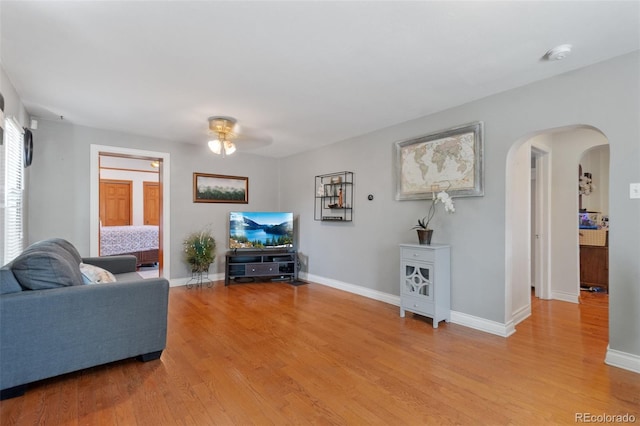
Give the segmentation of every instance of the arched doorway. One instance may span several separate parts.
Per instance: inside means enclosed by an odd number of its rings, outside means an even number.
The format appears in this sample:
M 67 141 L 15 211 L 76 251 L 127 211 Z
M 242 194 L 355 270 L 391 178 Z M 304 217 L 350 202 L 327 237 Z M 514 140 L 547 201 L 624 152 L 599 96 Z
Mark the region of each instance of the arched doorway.
M 535 254 L 545 262 L 545 276 L 539 289 L 541 297 L 578 303 L 580 293 L 578 228 L 577 224 L 578 196 L 577 170 L 582 154 L 592 147 L 609 144 L 607 138 L 597 129 L 590 126 L 579 125 L 543 130 L 526 136 L 515 142 L 507 156 L 506 177 L 505 245 L 506 257 L 505 310 L 506 322 L 515 325 L 531 315 L 532 258 L 536 260 Z M 543 155 L 548 163 L 544 177 L 548 200 L 540 206 L 542 215 L 547 221 L 539 231 L 543 239 L 537 252 L 533 254 L 532 241 L 536 234 L 532 229 L 532 204 L 531 167 L 532 149 Z

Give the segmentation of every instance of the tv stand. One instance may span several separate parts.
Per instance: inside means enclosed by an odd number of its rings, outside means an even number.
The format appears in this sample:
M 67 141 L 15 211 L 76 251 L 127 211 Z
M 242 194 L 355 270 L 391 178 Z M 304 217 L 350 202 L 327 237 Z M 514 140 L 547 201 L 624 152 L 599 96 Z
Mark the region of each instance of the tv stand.
M 272 249 L 266 250 L 232 250 L 227 252 L 225 266 L 225 286 L 229 285 L 231 280 L 253 278 L 271 279 L 284 281 L 287 280 L 292 283 L 298 282 L 298 272 L 297 253 L 295 249 L 284 249 L 280 250 Z

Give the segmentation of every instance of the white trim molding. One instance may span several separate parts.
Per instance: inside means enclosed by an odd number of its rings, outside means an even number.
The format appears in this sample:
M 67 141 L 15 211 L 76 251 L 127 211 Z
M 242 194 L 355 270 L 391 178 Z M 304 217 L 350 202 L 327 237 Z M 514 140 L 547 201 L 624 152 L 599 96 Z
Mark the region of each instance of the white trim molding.
M 524 306 L 519 310 L 513 313 L 512 317 L 512 321 L 514 325 L 516 325 L 523 321 L 531 316 L 531 303 L 527 304 L 529 305 Z
M 170 277 L 171 252 L 170 223 L 170 153 L 143 150 L 120 147 L 90 144 L 90 195 L 89 199 L 90 205 L 90 256 L 99 256 L 99 242 L 98 237 L 100 221 L 99 216 L 99 158 L 101 153 L 112 153 L 125 155 L 133 157 L 152 158 L 157 158 L 162 159 L 163 163 L 162 184 L 162 210 L 163 266 L 163 277 Z
M 578 304 L 579 302 L 579 296 L 575 294 L 571 293 L 553 290 L 552 289 L 551 295 L 551 299 L 563 301 Z
M 640 374 L 640 356 L 612 349 L 607 345 L 607 351 L 605 359 L 605 363 L 608 365 L 620 368 L 634 372 Z
M 516 332 L 513 320 L 506 324 L 505 324 L 456 311 L 451 311 L 451 322 L 460 325 L 503 337 L 508 337 Z
M 300 277 L 304 280 L 320 284 L 366 297 L 372 299 L 377 300 L 397 306 L 400 306 L 400 297 L 368 288 L 353 284 L 346 283 L 336 280 L 315 275 L 306 273 L 299 273 Z

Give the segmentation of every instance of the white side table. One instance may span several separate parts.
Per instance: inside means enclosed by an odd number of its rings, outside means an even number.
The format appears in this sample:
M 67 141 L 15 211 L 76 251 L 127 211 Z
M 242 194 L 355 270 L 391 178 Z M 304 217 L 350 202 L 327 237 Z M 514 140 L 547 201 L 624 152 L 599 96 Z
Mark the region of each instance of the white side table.
M 433 318 L 433 327 L 437 328 L 440 321 L 450 322 L 450 246 L 441 244 L 422 245 L 412 244 L 400 244 L 400 258 L 401 262 L 400 277 L 400 316 L 404 317 L 406 311 Z

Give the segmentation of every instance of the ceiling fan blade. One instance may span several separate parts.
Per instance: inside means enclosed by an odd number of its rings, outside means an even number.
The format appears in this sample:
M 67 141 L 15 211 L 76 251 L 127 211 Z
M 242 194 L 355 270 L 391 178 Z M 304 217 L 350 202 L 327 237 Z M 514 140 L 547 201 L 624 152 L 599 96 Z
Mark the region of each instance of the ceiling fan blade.
M 250 150 L 264 147 L 270 145 L 273 141 L 273 137 L 261 130 L 241 125 L 238 130 L 238 134 L 234 140 L 237 144 L 238 148 L 242 150 Z

